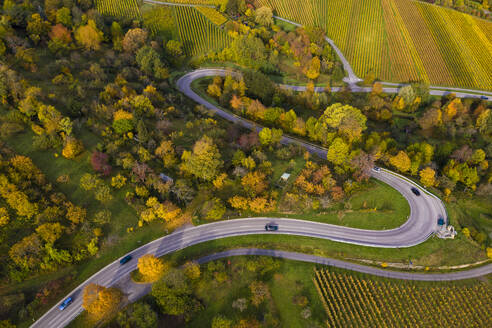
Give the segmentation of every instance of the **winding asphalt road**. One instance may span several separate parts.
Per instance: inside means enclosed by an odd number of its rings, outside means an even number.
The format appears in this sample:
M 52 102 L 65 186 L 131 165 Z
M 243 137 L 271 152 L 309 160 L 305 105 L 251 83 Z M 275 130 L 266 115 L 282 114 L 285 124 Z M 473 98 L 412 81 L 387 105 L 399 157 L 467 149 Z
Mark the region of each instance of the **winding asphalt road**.
M 275 234 L 293 235 L 311 237 L 373 247 L 394 248 L 409 247 L 425 242 L 437 229 L 437 219 L 439 215 L 446 216 L 445 208 L 440 200 L 408 179 L 393 172 L 384 169 L 378 172 L 373 171 L 372 176 L 398 190 L 409 202 L 411 212 L 408 220 L 401 226 L 395 229 L 378 231 L 351 228 L 309 221 L 279 218 L 248 218 L 217 222 L 180 230 L 151 242 L 131 252 L 133 259 L 125 265 L 119 265 L 119 259 L 105 267 L 88 279 L 69 294 L 75 301 L 62 312 L 55 306 L 30 327 L 47 327 L 51 328 L 64 327 L 79 314 L 83 311 L 82 304 L 82 290 L 88 283 L 94 283 L 109 287 L 114 285 L 137 268 L 137 259 L 146 254 L 162 256 L 202 242 L 223 238 L 246 235 L 272 234 L 264 230 L 265 224 L 274 221 L 279 225 L 279 229 Z M 492 264 L 470 270 L 438 275 L 428 275 L 392 272 L 341 261 L 322 258 L 310 255 L 280 251 L 247 249 L 248 250 L 233 250 L 216 254 L 208 258 L 238 255 L 242 253 L 273 256 L 335 266 L 368 273 L 404 279 L 429 280 L 457 280 L 480 276 L 492 272 Z M 199 77 L 230 74 L 224 70 L 197 70 L 185 75 L 177 83 L 178 89 L 188 96 L 225 119 L 250 129 L 261 130 L 260 126 L 217 107 L 198 96 L 191 88 L 191 82 Z M 295 143 L 326 159 L 326 149 L 295 138 L 284 136 L 282 140 L 284 144 Z M 421 188 L 421 196 L 416 196 L 410 191 L 411 187 Z

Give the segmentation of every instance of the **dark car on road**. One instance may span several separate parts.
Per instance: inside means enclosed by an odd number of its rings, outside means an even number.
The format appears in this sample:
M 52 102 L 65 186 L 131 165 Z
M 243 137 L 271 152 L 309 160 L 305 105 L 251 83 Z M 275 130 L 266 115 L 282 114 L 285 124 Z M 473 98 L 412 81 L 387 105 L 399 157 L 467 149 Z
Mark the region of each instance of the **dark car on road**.
M 265 226 L 265 230 L 268 231 L 277 231 L 278 229 L 278 225 L 274 223 L 267 223 Z
M 381 170 L 381 168 L 376 166 L 372 168 L 374 169 L 373 170 L 377 172 L 380 172 Z
M 420 192 L 417 188 L 413 187 L 412 186 L 411 190 L 416 196 L 420 196 Z
M 73 298 L 69 297 L 63 301 L 59 306 L 58 308 L 62 311 L 63 310 L 72 303 L 72 299 Z
M 128 255 L 124 257 L 120 260 L 120 264 L 123 265 L 130 261 L 132 258 L 132 256 L 130 255 Z
M 439 215 L 438 220 L 437 222 L 439 226 L 443 226 L 445 223 L 445 221 L 443 217 L 441 215 L 440 217 Z

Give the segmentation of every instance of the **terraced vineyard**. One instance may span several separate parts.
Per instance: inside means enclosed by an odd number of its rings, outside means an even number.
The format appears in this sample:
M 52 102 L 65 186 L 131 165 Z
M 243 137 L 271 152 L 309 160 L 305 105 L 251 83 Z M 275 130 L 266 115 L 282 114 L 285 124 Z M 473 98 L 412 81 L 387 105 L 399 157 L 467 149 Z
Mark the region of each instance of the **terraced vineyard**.
M 348 59 L 357 75 L 364 77 L 371 73 L 378 78 L 385 81 L 404 82 L 421 80 L 435 85 L 454 86 L 492 90 L 492 23 L 452 10 L 424 3 L 408 0 L 306 0 L 302 2 L 287 0 L 256 0 L 258 5 L 265 5 L 274 9 L 277 15 L 305 25 L 316 25 L 324 28 L 328 36 L 332 38 Z
M 194 8 L 188 7 L 175 7 L 174 9 L 178 32 L 187 54 L 194 55 L 209 52 L 207 51 L 223 48 L 230 44 L 231 40 L 224 30 L 220 29 L 217 25 L 214 24 L 198 11 Z
M 213 8 L 207 7 L 199 7 L 201 6 L 195 8 L 206 17 L 214 24 L 219 26 L 223 24 L 227 21 L 227 18 L 219 12 Z
M 96 0 L 96 8 L 102 15 L 118 17 L 124 17 L 133 19 L 140 18 L 140 13 L 139 6 L 136 0 Z
M 211 50 L 221 49 L 229 44 L 232 41 L 225 31 L 219 27 L 227 21 L 227 18 L 212 8 L 206 7 L 196 7 L 145 5 L 141 8 L 138 7 L 137 0 L 97 0 L 96 4 L 98 9 L 101 14 L 111 16 L 117 16 L 131 18 L 143 18 L 143 23 L 150 31 L 161 35 L 168 39 L 174 36 L 179 38 L 183 44 L 184 49 L 187 55 L 195 55 L 207 53 Z M 195 3 L 208 4 L 216 4 L 220 0 L 198 0 L 189 2 Z M 173 2 L 188 3 L 186 0 L 173 0 Z
M 356 275 L 333 272 L 321 269 L 315 272 L 314 282 L 324 305 L 328 318 L 326 323 L 328 327 L 492 327 L 492 319 L 490 315 L 492 309 L 492 302 L 485 297 L 491 293 L 491 288 L 485 283 L 477 283 L 465 285 L 454 283 L 440 283 L 429 286 L 416 285 L 410 282 L 396 281 L 384 281 L 362 278 Z

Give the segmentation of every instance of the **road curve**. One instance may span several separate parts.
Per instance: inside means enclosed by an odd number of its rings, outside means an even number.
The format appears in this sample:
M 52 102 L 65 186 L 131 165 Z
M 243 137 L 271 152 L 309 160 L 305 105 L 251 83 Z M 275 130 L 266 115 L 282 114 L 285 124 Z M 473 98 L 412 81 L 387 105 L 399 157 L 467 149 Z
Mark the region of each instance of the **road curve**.
M 31 327 L 53 328 L 64 327 L 79 314 L 83 311 L 82 304 L 82 290 L 88 283 L 95 283 L 108 287 L 114 285 L 124 277 L 137 268 L 137 259 L 146 254 L 153 254 L 159 257 L 199 243 L 222 238 L 246 235 L 273 234 L 263 229 L 265 224 L 274 221 L 279 225 L 279 230 L 275 234 L 293 235 L 326 239 L 341 242 L 373 247 L 396 248 L 413 246 L 421 243 L 428 239 L 437 229 L 437 217 L 441 215 L 446 216 L 445 209 L 441 201 L 433 195 L 421 189 L 421 196 L 416 196 L 409 190 L 412 186 L 420 188 L 410 180 L 387 170 L 372 173 L 373 177 L 388 184 L 400 192 L 408 200 L 410 207 L 410 217 L 402 226 L 394 229 L 378 231 L 350 228 L 316 222 L 281 218 L 246 218 L 212 223 L 183 229 L 155 240 L 131 252 L 133 259 L 125 265 L 120 265 L 118 260 L 111 263 L 89 278 L 64 298 L 70 296 L 74 299 L 72 304 L 62 311 L 58 310 L 57 306 L 52 308 L 34 323 Z M 199 77 L 230 74 L 224 70 L 209 70 L 195 71 L 187 74 L 178 80 L 178 89 L 188 96 L 223 118 L 241 125 L 247 128 L 257 130 L 262 129 L 258 125 L 217 107 L 198 96 L 191 88 L 191 82 Z M 295 138 L 283 136 L 282 144 L 295 143 L 326 159 L 326 149 Z M 492 273 L 492 265 L 488 265 L 481 274 Z M 334 260 L 324 259 L 335 265 L 347 265 L 347 263 L 339 263 Z M 274 251 L 260 251 L 272 254 L 282 254 Z M 285 253 L 284 256 L 298 256 Z M 359 270 L 364 270 L 364 266 L 360 266 Z M 466 271 L 462 271 L 461 275 L 466 275 Z M 304 259 L 310 258 L 308 254 Z
M 419 281 L 452 281 L 468 279 L 480 277 L 491 273 L 492 269 L 492 264 L 478 267 L 464 271 L 460 271 L 447 273 L 421 273 L 394 271 L 387 270 L 369 266 L 361 265 L 349 262 L 301 253 L 276 250 L 252 248 L 238 248 L 216 253 L 202 257 L 196 260 L 196 263 L 203 264 L 220 259 L 235 256 L 267 256 L 285 259 L 312 263 L 335 267 L 348 270 L 389 278 L 395 279 Z

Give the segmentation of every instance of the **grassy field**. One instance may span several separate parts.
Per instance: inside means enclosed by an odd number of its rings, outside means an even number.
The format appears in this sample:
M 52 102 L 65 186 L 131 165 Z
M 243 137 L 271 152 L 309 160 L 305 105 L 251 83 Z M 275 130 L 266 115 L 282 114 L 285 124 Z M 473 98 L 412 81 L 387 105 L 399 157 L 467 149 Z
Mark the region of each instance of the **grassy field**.
M 492 303 L 485 300 L 484 296 L 492 294 L 491 285 L 483 282 L 476 282 L 465 285 L 461 283 L 418 283 L 390 280 L 374 280 L 367 276 L 342 273 L 328 269 L 317 269 L 314 281 L 324 305 L 328 319 L 326 321 L 328 327 L 366 327 L 370 326 L 385 327 L 435 327 L 439 326 L 456 327 L 491 327 L 492 319 L 489 314 L 492 310 Z
M 492 89 L 492 42 L 492 23 L 452 10 L 416 1 L 406 0 L 308 0 L 303 2 L 304 9 L 299 10 L 295 1 L 285 0 L 256 0 L 259 4 L 268 6 L 275 9 L 277 15 L 305 25 L 317 25 L 324 28 L 328 37 L 332 38 L 350 62 L 356 74 L 363 78 L 369 74 L 386 81 L 395 81 L 402 82 L 419 80 L 437 85 L 487 89 Z
M 191 259 L 221 251 L 236 248 L 251 247 L 292 251 L 340 259 L 365 259 L 377 261 L 407 263 L 410 259 L 414 265 L 429 266 L 429 271 L 436 270 L 440 266 L 448 266 L 472 263 L 486 259 L 485 252 L 461 235 L 453 240 L 445 240 L 434 237 L 423 243 L 414 247 L 391 249 L 367 247 L 342 243 L 314 238 L 283 235 L 275 235 L 241 236 L 210 241 L 189 247 L 182 251 L 167 255 L 165 258 L 179 263 L 181 259 Z
M 283 213 L 279 213 L 267 214 L 276 217 L 280 216 L 284 217 L 315 221 L 349 227 L 364 229 L 380 230 L 396 228 L 406 222 L 411 210 L 405 198 L 394 189 L 387 185 L 377 180 L 370 180 L 368 187 L 363 190 L 356 193 L 343 203 L 337 203 L 327 209 L 314 211 L 312 210 L 297 214 Z

